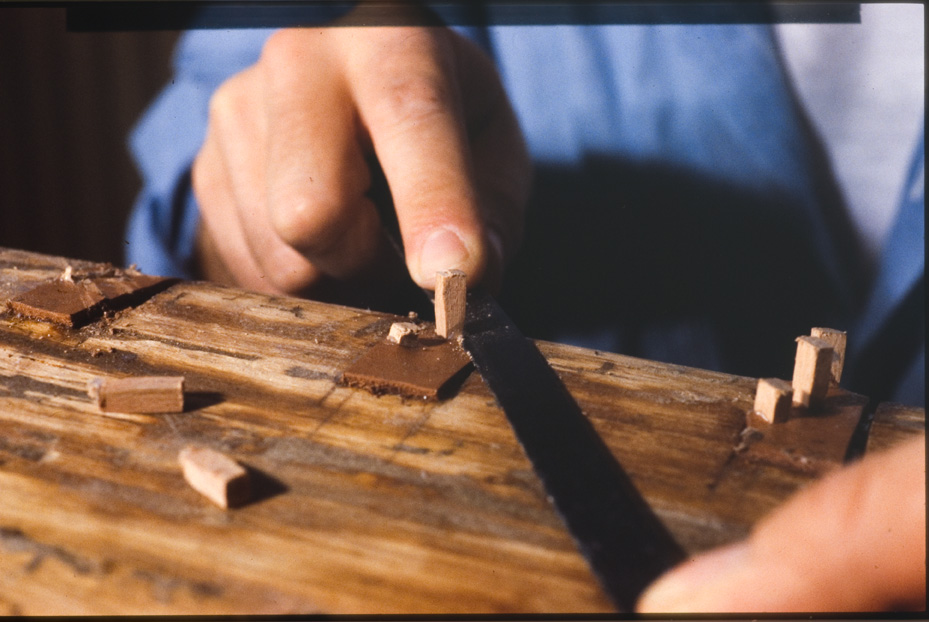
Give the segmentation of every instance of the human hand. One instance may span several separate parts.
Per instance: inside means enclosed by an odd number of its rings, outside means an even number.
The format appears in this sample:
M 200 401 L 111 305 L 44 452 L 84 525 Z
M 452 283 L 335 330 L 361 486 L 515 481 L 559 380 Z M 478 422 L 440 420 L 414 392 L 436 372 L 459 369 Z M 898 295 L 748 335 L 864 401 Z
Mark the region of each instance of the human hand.
M 701 555 L 664 575 L 645 592 L 638 605 L 639 613 L 714 612 L 819 612 L 926 610 L 926 549 L 925 436 L 911 441 L 833 473 L 793 497 L 758 525 L 747 541 Z
M 446 28 L 411 26 L 332 26 L 323 28 L 279 30 L 268 40 L 257 63 L 223 83 L 211 100 L 207 138 L 193 165 L 193 187 L 203 217 L 198 245 L 203 276 L 268 293 L 302 293 L 326 279 L 352 279 L 381 272 L 394 252 L 386 237 L 374 203 L 367 195 L 372 178 L 367 159 L 376 155 L 390 188 L 410 275 L 419 286 L 433 288 L 435 271 L 449 269 L 465 270 L 470 284 L 499 280 L 504 261 L 518 243 L 530 178 L 529 161 L 518 126 L 491 61 L 479 48 Z

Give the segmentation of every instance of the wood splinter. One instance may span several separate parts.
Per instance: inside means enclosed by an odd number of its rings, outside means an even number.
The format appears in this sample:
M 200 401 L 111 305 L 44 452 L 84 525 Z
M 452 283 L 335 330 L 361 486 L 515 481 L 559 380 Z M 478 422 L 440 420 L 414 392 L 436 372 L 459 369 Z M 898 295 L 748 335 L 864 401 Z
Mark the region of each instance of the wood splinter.
M 758 380 L 754 405 L 754 414 L 768 423 L 782 423 L 789 419 L 792 406 L 793 388 L 787 381 L 775 378 L 763 378 Z
M 817 407 L 825 397 L 832 377 L 833 347 L 824 340 L 808 336 L 797 337 L 797 350 L 792 384 L 793 390 L 793 403 L 805 407 Z
M 844 364 L 847 341 L 847 336 L 846 332 L 830 328 L 814 327 L 811 331 L 811 336 L 815 338 L 821 339 L 829 344 L 833 349 L 833 354 L 831 366 L 832 383 L 838 385 L 841 380 Z
M 94 378 L 88 385 L 88 393 L 96 402 L 101 411 L 111 412 L 149 414 L 153 413 L 181 413 L 184 408 L 184 376 L 147 376 L 145 377 L 115 378 Z
M 240 464 L 231 458 L 215 450 L 206 447 L 186 446 L 179 454 L 178 459 L 182 467 L 184 477 L 190 486 L 222 508 L 237 507 L 247 502 L 251 496 L 251 481 L 247 470 Z
M 436 333 L 440 336 L 447 339 L 462 334 L 465 320 L 466 296 L 466 274 L 459 270 L 449 270 L 436 273 L 435 305 Z

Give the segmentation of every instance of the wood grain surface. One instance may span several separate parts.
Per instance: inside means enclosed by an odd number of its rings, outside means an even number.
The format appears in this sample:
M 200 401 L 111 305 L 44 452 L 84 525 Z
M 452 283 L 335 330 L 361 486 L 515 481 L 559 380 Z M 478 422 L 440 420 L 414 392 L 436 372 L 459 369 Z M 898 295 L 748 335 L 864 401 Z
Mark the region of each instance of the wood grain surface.
M 337 385 L 340 372 L 385 336 L 398 317 L 286 297 L 271 297 L 203 283 L 180 282 L 141 305 L 77 330 L 22 318 L 4 309 L 0 317 L 0 614 L 446 613 L 603 612 L 612 609 L 551 506 L 495 401 L 478 374 L 471 373 L 456 396 L 440 402 L 415 401 Z M 687 551 L 695 552 L 743 537 L 757 519 L 817 475 L 787 464 L 745 459 L 743 436 L 757 380 L 540 342 L 541 350 L 648 501 Z M 143 375 L 184 375 L 185 412 L 163 415 L 101 413 L 84 389 L 91 378 Z M 251 473 L 254 496 L 244 507 L 223 511 L 185 484 L 177 458 L 179 450 L 190 444 L 211 447 L 242 463 Z M 94 265 L 3 249 L 0 253 L 0 303 L 62 273 L 65 266 L 92 271 Z M 864 404 L 864 399 L 841 391 L 842 404 Z

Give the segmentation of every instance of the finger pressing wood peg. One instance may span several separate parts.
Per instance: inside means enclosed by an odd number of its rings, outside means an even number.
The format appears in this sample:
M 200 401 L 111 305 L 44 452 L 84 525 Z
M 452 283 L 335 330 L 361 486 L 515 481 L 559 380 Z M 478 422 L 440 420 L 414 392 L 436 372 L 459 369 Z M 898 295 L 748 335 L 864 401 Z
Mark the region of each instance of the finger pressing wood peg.
M 758 380 L 754 405 L 754 413 L 768 423 L 781 423 L 788 420 L 792 406 L 793 388 L 787 381 L 775 378 L 764 378 Z
M 419 328 L 416 324 L 407 322 L 398 322 L 391 325 L 387 338 L 389 342 L 400 345 L 409 345 L 416 342 Z
M 449 270 L 436 273 L 435 307 L 436 325 L 436 333 L 444 338 L 448 338 L 462 334 L 465 319 L 466 297 L 466 274 L 459 270 Z
M 205 447 L 187 446 L 179 454 L 178 459 L 182 467 L 184 477 L 191 487 L 221 507 L 226 508 L 239 506 L 248 501 L 251 496 L 251 484 L 248 472 L 244 467 L 231 458 L 217 451 Z
M 146 376 L 144 377 L 116 378 L 94 378 L 88 385 L 88 393 L 96 402 L 101 411 L 108 412 L 135 413 L 178 413 L 184 410 L 184 376 Z
M 796 339 L 798 345 L 792 383 L 794 404 L 806 407 L 815 407 L 825 398 L 832 376 L 831 368 L 833 357 L 833 350 L 831 345 L 824 340 L 808 336 L 802 336 Z
M 833 349 L 833 356 L 831 366 L 831 370 L 832 382 L 837 385 L 840 382 L 843 370 L 847 340 L 847 336 L 846 332 L 828 328 L 818 327 L 814 327 L 811 331 L 811 336 L 815 338 L 821 339 L 831 345 Z

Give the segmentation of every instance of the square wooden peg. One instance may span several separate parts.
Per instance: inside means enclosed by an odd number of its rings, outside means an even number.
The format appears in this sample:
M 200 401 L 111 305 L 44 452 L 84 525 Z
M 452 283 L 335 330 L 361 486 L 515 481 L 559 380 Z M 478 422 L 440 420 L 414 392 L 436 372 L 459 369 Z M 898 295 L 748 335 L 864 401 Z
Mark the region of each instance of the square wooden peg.
M 462 334 L 465 319 L 466 297 L 466 274 L 459 270 L 451 270 L 436 273 L 435 303 L 436 333 L 445 338 L 449 338 Z
M 244 467 L 231 458 L 215 450 L 204 447 L 187 446 L 180 453 L 178 458 L 183 470 L 184 478 L 193 488 L 221 507 L 226 508 L 239 506 L 248 501 L 251 495 L 251 484 L 248 472 Z
M 792 406 L 793 388 L 787 381 L 775 378 L 767 378 L 758 380 L 754 405 L 754 413 L 768 423 L 782 423 L 788 420 Z
M 832 376 L 831 368 L 833 357 L 833 350 L 831 345 L 824 340 L 808 336 L 797 337 L 797 350 L 792 384 L 794 393 L 793 398 L 794 404 L 806 407 L 816 407 L 826 396 Z
M 822 340 L 830 344 L 833 349 L 833 356 L 831 367 L 832 382 L 837 385 L 840 383 L 843 370 L 847 340 L 847 336 L 846 332 L 828 328 L 818 327 L 814 327 L 811 331 L 811 336 Z
M 184 376 L 144 376 L 124 378 L 95 378 L 88 384 L 88 393 L 96 402 L 101 411 L 108 412 L 135 413 L 178 413 L 184 410 Z

